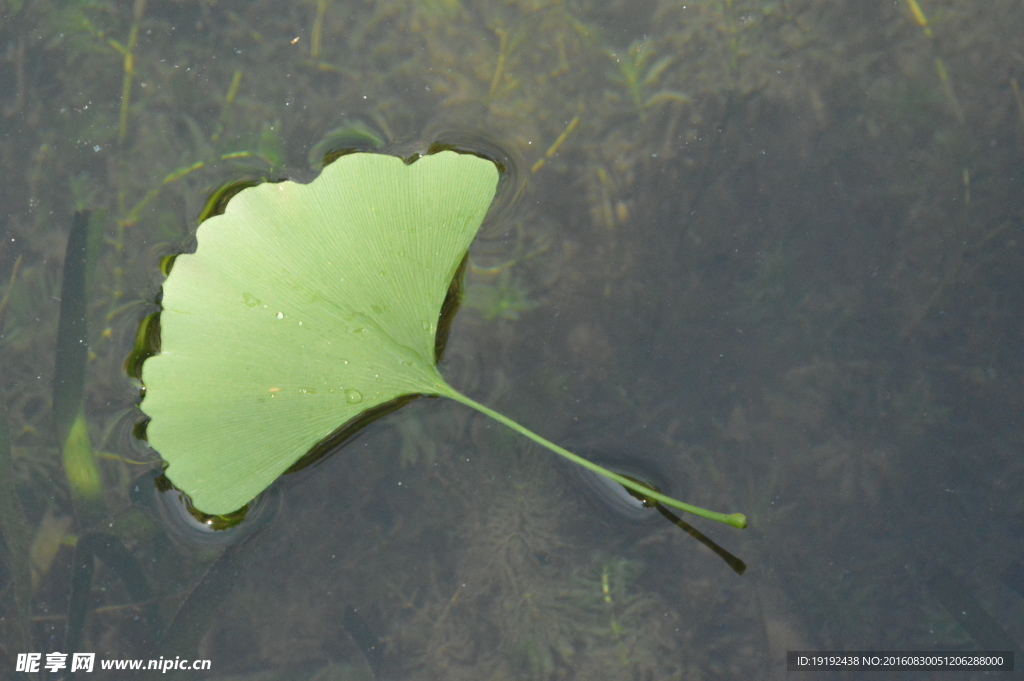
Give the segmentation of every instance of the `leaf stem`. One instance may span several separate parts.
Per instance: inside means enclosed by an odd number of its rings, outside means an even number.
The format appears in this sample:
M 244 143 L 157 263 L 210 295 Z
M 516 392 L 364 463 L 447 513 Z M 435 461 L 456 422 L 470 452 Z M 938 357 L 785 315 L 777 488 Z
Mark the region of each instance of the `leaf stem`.
M 610 479 L 627 488 L 667 506 L 741 529 L 746 527 L 746 517 L 740 513 L 727 514 L 711 511 L 679 501 L 655 491 L 628 478 L 618 475 L 563 448 L 536 434 L 505 416 L 467 397 L 445 384 L 439 394 L 459 402 L 488 416 L 526 437 L 573 462 Z

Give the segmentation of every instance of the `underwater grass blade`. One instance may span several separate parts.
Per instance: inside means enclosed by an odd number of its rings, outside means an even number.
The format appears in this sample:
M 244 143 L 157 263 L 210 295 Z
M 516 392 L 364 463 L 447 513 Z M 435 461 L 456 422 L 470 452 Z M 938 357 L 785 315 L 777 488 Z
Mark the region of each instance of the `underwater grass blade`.
M 62 445 L 67 439 L 79 410 L 83 394 L 85 370 L 88 351 L 87 324 L 87 296 L 88 270 L 89 212 L 76 212 L 73 218 L 66 246 L 62 273 L 61 292 L 53 391 L 53 418 L 58 440 Z
M 84 388 L 88 349 L 87 311 L 90 287 L 94 277 L 102 225 L 102 215 L 94 216 L 88 211 L 79 211 L 74 215 L 67 243 L 63 268 L 53 391 L 53 418 L 58 440 L 62 449 L 62 459 L 80 525 L 84 527 L 95 526 L 106 516 L 99 473 L 89 439 L 84 409 Z
M 164 286 L 160 324 L 162 350 L 143 364 L 148 440 L 169 465 L 166 474 L 203 512 L 220 515 L 239 509 L 320 442 L 365 413 L 407 395 L 447 396 L 486 414 L 562 456 L 670 506 L 739 527 L 745 524 L 743 516 L 713 513 L 664 496 L 584 460 L 452 389 L 439 374 L 434 360 L 439 318 L 447 293 L 495 195 L 499 172 L 494 163 L 474 155 L 442 150 L 409 163 L 392 156 L 358 152 L 340 157 L 307 186 L 288 181 L 243 189 L 227 205 L 224 213 L 204 221 L 198 231 L 196 253 L 178 256 Z
M 161 628 L 159 608 L 153 598 L 153 592 L 136 558 L 124 545 L 118 537 L 104 532 L 88 531 L 79 537 L 75 547 L 69 601 L 69 611 L 66 624 L 64 645 L 65 649 L 74 650 L 78 649 L 82 639 L 86 617 L 90 609 L 92 584 L 96 557 L 119 577 L 135 607 L 142 611 L 145 620 L 154 636 L 159 633 Z

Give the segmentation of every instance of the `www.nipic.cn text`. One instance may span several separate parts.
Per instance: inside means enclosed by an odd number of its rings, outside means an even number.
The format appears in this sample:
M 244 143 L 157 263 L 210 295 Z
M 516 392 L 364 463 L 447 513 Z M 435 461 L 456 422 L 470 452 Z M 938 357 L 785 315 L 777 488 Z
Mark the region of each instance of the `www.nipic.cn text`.
M 96 653 L 66 653 L 55 652 L 46 654 L 38 653 L 18 653 L 15 672 L 37 673 L 42 669 L 52 673 L 64 670 L 72 672 L 94 672 Z M 188 660 L 177 657 L 173 659 L 160 657 L 159 659 L 100 659 L 99 670 L 153 670 L 165 673 L 172 670 L 210 670 L 211 662 L 207 659 Z

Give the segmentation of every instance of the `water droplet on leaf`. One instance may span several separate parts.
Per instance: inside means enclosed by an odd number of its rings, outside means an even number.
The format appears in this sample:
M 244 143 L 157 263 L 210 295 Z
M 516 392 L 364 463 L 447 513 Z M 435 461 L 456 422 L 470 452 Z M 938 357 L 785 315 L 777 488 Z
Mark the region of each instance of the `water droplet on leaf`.
M 362 394 L 357 390 L 353 389 L 349 389 L 345 391 L 346 397 L 346 401 L 351 404 L 361 403 L 362 399 Z

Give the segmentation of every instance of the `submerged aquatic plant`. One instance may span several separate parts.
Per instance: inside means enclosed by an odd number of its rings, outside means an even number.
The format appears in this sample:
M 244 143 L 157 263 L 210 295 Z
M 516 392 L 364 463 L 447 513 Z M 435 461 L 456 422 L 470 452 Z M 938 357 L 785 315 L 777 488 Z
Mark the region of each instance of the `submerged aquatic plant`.
M 665 56 L 658 59 L 648 67 L 648 62 L 654 55 L 654 50 L 650 40 L 637 40 L 632 43 L 624 53 L 607 49 L 607 55 L 615 63 L 615 70 L 609 76 L 623 90 L 634 112 L 643 117 L 645 111 L 663 103 L 674 102 L 688 104 L 692 101 L 688 96 L 678 91 L 662 89 L 652 91 L 659 85 L 662 75 L 675 60 L 676 56 Z M 621 95 L 609 92 L 608 96 L 617 99 Z
M 229 202 L 224 213 L 201 224 L 196 253 L 178 257 L 163 287 L 160 353 L 146 360 L 143 370 L 148 439 L 168 463 L 167 475 L 204 513 L 225 514 L 240 508 L 310 452 L 336 442 L 347 426 L 364 424 L 372 413 L 399 406 L 416 395 L 446 396 L 481 412 L 562 456 L 661 503 L 738 527 L 745 527 L 744 515 L 715 513 L 677 501 L 575 455 L 453 389 L 436 370 L 457 299 L 465 256 L 495 195 L 500 172 L 493 162 L 474 155 L 443 151 L 411 160 L 365 152 L 342 156 L 309 185 L 286 182 L 246 188 Z
M 503 269 L 493 283 L 478 283 L 469 287 L 466 293 L 465 303 L 467 307 L 473 308 L 480 312 L 484 319 L 490 321 L 498 318 L 512 320 L 518 320 L 521 313 L 534 309 L 538 305 L 537 301 L 531 299 L 528 292 L 517 279 L 513 279 L 508 269 Z

